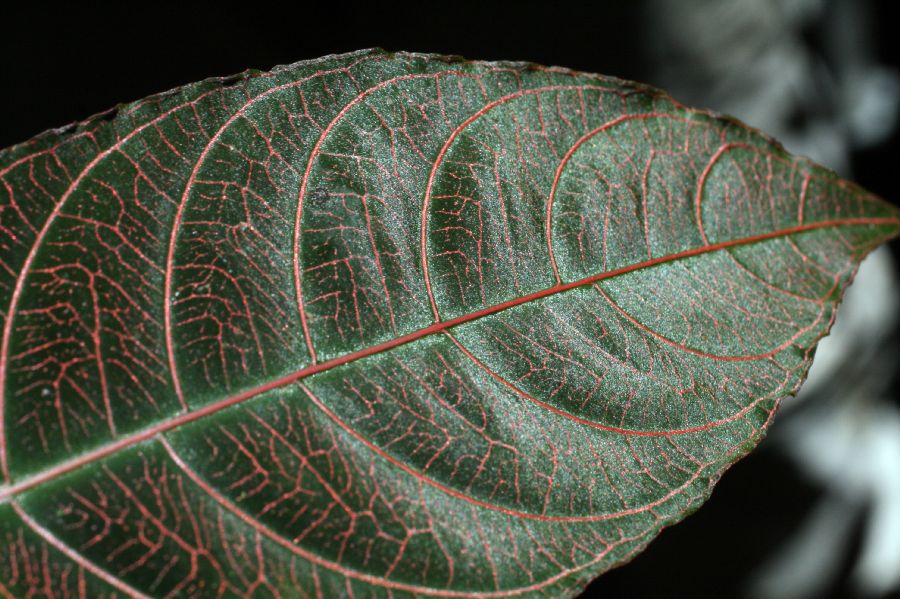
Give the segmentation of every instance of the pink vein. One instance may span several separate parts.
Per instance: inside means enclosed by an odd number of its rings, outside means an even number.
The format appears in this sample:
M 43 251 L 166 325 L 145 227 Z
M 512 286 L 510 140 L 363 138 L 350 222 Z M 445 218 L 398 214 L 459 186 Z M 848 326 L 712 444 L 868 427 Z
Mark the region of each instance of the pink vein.
M 685 352 L 713 360 L 727 362 L 737 362 L 761 360 L 771 357 L 789 347 L 801 336 L 820 323 L 825 311 L 825 303 L 822 304 L 817 318 L 807 326 L 797 331 L 788 339 L 778 346 L 768 351 L 756 354 L 737 356 L 716 354 L 696 349 L 674 341 L 664 336 L 636 320 L 635 318 L 617 304 L 599 285 L 593 286 L 613 308 L 638 329 L 667 344 Z
M 473 354 L 450 332 L 444 332 L 447 336 L 467 358 L 488 375 L 520 397 L 564 418 L 585 426 L 605 431 L 629 436 L 660 437 L 672 437 L 706 431 L 738 420 L 770 396 L 761 396 L 737 412 L 729 416 L 697 426 L 658 431 L 648 430 L 630 429 L 603 424 L 580 417 L 556 407 L 527 393 L 509 381 L 502 377 Z
M 804 221 L 804 211 L 807 195 L 809 185 L 811 177 L 808 173 L 803 180 L 801 192 L 799 201 L 797 222 L 801 225 Z
M 36 521 L 20 506 L 16 502 L 12 502 L 12 507 L 25 524 L 46 542 L 54 547 L 79 566 L 90 572 L 102 580 L 130 597 L 144 599 L 150 599 L 150 597 L 132 587 L 117 577 L 106 571 L 101 569 L 65 543 L 50 531 Z
M 595 136 L 613 126 L 629 120 L 641 120 L 653 118 L 675 118 L 670 115 L 663 113 L 652 113 L 646 113 L 620 116 L 590 131 L 574 142 L 561 160 L 556 170 L 548 197 L 545 219 L 545 233 L 551 266 L 557 285 L 562 282 L 558 269 L 552 242 L 552 219 L 553 205 L 559 182 L 566 166 L 573 155 L 583 144 Z
M 455 591 L 393 581 L 356 570 L 324 558 L 290 541 L 263 524 L 220 493 L 197 473 L 176 453 L 167 440 L 159 438 L 170 457 L 183 472 L 189 478 L 226 510 L 244 522 L 260 534 L 294 554 L 308 561 L 345 577 L 389 589 L 433 596 L 463 598 L 509 597 L 537 591 L 555 583 L 574 573 L 588 568 L 603 561 L 611 550 L 620 544 L 640 539 L 647 531 L 632 537 L 620 539 L 617 543 L 611 543 L 592 559 L 575 567 L 565 568 L 553 576 L 534 584 L 522 587 L 497 591 Z
M 0 341 L 0 467 L 5 481 L 9 481 L 9 474 L 6 447 L 5 402 L 5 394 L 9 355 L 9 346 L 14 318 L 19 301 L 23 292 L 26 277 L 29 272 L 44 238 L 52 225 L 60 214 L 65 203 L 87 174 L 100 162 L 112 153 L 118 151 L 126 142 L 145 129 L 154 125 L 179 110 L 183 109 L 185 105 L 180 105 L 161 114 L 152 120 L 134 129 L 115 144 L 100 153 L 88 163 L 62 194 L 42 227 L 36 236 L 18 273 L 10 300 L 10 305 L 6 312 L 2 337 Z M 197 102 L 214 91 L 210 90 L 193 101 Z
M 328 124 L 324 129 L 315 144 L 309 156 L 301 182 L 298 198 L 295 221 L 293 247 L 293 264 L 296 299 L 302 327 L 308 350 L 313 364 L 317 364 L 317 359 L 308 325 L 302 293 L 300 259 L 301 225 L 304 202 L 310 175 L 316 158 L 322 145 L 337 123 L 354 107 L 370 95 L 385 87 L 402 81 L 425 78 L 437 79 L 441 77 L 452 75 L 472 77 L 461 72 L 446 71 L 438 73 L 421 73 L 399 76 L 382 82 L 362 92 L 347 104 L 341 110 Z M 378 260 L 377 251 L 374 257 Z
M 614 512 L 581 516 L 549 516 L 516 510 L 500 505 L 487 502 L 449 487 L 435 480 L 421 471 L 396 458 L 373 443 L 343 421 L 311 392 L 304 384 L 299 385 L 310 400 L 338 426 L 385 460 L 411 475 L 415 479 L 431 486 L 450 496 L 481 508 L 501 513 L 518 518 L 543 522 L 593 522 L 613 519 L 645 512 L 664 503 L 688 487 L 701 476 L 703 469 L 710 464 L 705 464 L 698 468 L 692 476 L 679 486 L 653 501 L 637 507 Z
M 557 85 L 519 91 L 500 98 L 487 104 L 456 127 L 451 133 L 441 148 L 432 166 L 427 182 L 421 214 L 420 245 L 420 252 L 425 285 L 435 321 L 439 323 L 441 319 L 432 288 L 428 263 L 427 240 L 428 210 L 429 212 L 432 189 L 439 168 L 448 150 L 457 137 L 472 123 L 485 115 L 496 107 L 523 96 L 555 91 L 580 90 L 590 89 L 606 91 L 611 91 L 608 87 L 592 85 Z
M 220 137 L 235 120 L 244 116 L 253 105 L 269 96 L 284 90 L 297 87 L 312 79 L 339 72 L 345 72 L 357 63 L 338 68 L 314 73 L 304 78 L 274 87 L 250 99 L 225 121 L 208 141 L 195 163 L 180 199 L 169 240 L 165 269 L 163 301 L 165 341 L 169 366 L 176 395 L 183 409 L 188 409 L 183 393 L 176 363 L 173 337 L 172 310 L 173 274 L 178 232 L 193 184 L 209 153 Z M 301 323 L 312 360 L 315 363 L 315 357 L 301 301 L 298 295 L 298 302 L 301 308 L 300 313 Z
M 710 159 L 701 174 L 698 183 L 695 198 L 695 214 L 696 224 L 702 241 L 705 245 L 709 245 L 708 239 L 706 235 L 702 217 L 702 196 L 706 181 L 712 169 L 719 159 L 724 153 L 737 146 L 747 148 L 751 147 L 746 144 L 733 144 L 729 143 L 721 145 Z
M 399 337 L 322 362 L 308 366 L 269 382 L 172 418 L 148 428 L 117 440 L 0 490 L 0 502 L 34 487 L 126 448 L 148 440 L 161 433 L 203 418 L 271 390 L 285 386 L 305 378 L 418 340 L 511 308 L 614 277 L 657 265 L 725 249 L 820 229 L 854 225 L 887 226 L 900 226 L 900 218 L 872 217 L 834 220 L 805 224 L 753 236 L 697 247 L 551 287 L 425 327 Z

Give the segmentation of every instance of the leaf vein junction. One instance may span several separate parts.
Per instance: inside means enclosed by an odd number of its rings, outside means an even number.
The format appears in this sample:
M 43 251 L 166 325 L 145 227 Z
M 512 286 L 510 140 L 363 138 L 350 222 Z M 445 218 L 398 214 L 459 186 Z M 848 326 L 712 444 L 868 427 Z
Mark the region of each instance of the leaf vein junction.
M 23 480 L 0 489 L 0 503 L 33 488 L 126 448 L 151 439 L 160 434 L 226 409 L 271 390 L 289 385 L 309 376 L 335 368 L 415 341 L 422 338 L 449 330 L 457 326 L 524 304 L 635 271 L 699 255 L 822 229 L 846 226 L 900 226 L 900 219 L 887 217 L 851 218 L 808 223 L 752 236 L 740 238 L 694 248 L 656 258 L 551 287 L 444 321 L 438 322 L 405 335 L 306 367 L 259 386 L 250 388 L 197 409 L 177 416 L 93 450 Z

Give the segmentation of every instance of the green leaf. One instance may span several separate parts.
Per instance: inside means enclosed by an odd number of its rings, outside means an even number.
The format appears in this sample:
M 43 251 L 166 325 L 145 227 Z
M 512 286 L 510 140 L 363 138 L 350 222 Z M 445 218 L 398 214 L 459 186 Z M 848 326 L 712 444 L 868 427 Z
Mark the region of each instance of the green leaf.
M 900 230 L 898 210 L 731 119 L 685 108 L 655 89 L 605 77 L 519 63 L 480 63 L 436 56 L 365 51 L 185 86 L 0 152 L 0 308 L 4 316 L 0 352 L 0 469 L 0 595 L 177 596 L 567 596 L 602 572 L 638 553 L 660 530 L 698 508 L 724 470 L 758 443 L 782 399 L 797 390 L 860 258 Z

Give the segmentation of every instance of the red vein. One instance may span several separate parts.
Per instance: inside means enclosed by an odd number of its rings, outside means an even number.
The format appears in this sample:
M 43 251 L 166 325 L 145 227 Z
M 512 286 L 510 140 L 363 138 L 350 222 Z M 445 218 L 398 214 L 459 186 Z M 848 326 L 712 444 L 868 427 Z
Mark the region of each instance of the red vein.
M 55 152 L 59 144 L 49 148 L 43 150 L 26 155 L 12 162 L 0 170 L 0 178 L 5 177 L 9 172 L 22 165 L 40 156 L 51 155 Z M 4 155 L 8 150 L 4 150 Z
M 450 496 L 478 507 L 522 519 L 543 522 L 593 522 L 609 520 L 645 512 L 661 505 L 687 488 L 702 476 L 702 470 L 711 464 L 704 464 L 693 473 L 683 484 L 651 502 L 635 507 L 613 512 L 580 516 L 548 516 L 514 509 L 482 500 L 447 486 L 415 468 L 398 459 L 363 436 L 357 431 L 348 425 L 313 394 L 306 385 L 300 384 L 301 388 L 310 400 L 339 427 L 363 444 L 369 449 L 396 467 L 408 473 L 415 479 L 431 486 Z
M 732 362 L 754 361 L 769 358 L 782 351 L 791 345 L 801 336 L 820 323 L 825 312 L 825 303 L 821 304 L 818 317 L 805 327 L 798 330 L 788 339 L 778 346 L 768 351 L 762 353 L 737 356 L 717 354 L 696 349 L 670 339 L 641 323 L 614 301 L 599 285 L 593 286 L 615 310 L 638 329 L 663 342 L 682 351 L 717 361 Z
M 96 289 L 96 282 L 94 277 L 91 277 L 90 292 L 92 297 L 94 321 L 91 333 L 99 377 L 101 391 L 107 422 L 111 434 L 114 438 L 117 433 L 111 402 L 109 391 L 109 387 L 106 374 L 106 367 L 103 358 L 101 335 L 101 318 L 100 299 Z
M 712 169 L 723 154 L 735 148 L 745 148 L 753 150 L 758 150 L 746 143 L 727 143 L 720 146 L 710 159 L 699 177 L 695 198 L 695 213 L 696 225 L 702 241 L 706 245 L 710 245 L 706 235 L 702 215 L 702 197 L 706 181 Z
M 81 567 L 90 572 L 102 580 L 130 597 L 142 599 L 150 599 L 150 597 L 131 586 L 112 574 L 100 568 L 65 543 L 54 534 L 35 520 L 16 502 L 11 502 L 12 507 L 22 521 L 47 543 L 51 545 Z
M 145 129 L 154 125 L 179 110 L 183 109 L 186 105 L 180 105 L 165 112 L 148 122 L 137 127 L 113 145 L 101 152 L 83 168 L 62 194 L 42 227 L 36 236 L 18 273 L 10 300 L 10 304 L 6 312 L 2 338 L 0 342 L 0 469 L 6 481 L 10 481 L 6 448 L 5 394 L 8 363 L 9 346 L 14 318 L 19 301 L 23 292 L 26 277 L 29 272 L 44 238 L 52 225 L 60 214 L 65 203 L 81 182 L 94 167 L 112 153 L 118 151 L 125 143 Z M 192 101 L 197 102 L 207 95 L 213 93 L 212 89 Z
M 764 241 L 815 230 L 843 226 L 876 226 L 881 225 L 900 226 L 900 218 L 872 217 L 832 220 L 795 226 L 770 232 L 689 249 L 551 287 L 425 327 L 399 337 L 303 368 L 274 380 L 172 418 L 93 450 L 0 490 L 0 502 L 90 463 L 147 440 L 161 433 L 203 418 L 271 390 L 285 386 L 305 378 L 418 340 L 511 308 L 611 278 L 657 265 L 725 249 Z
M 163 301 L 165 342 L 170 372 L 177 398 L 184 409 L 188 409 L 181 386 L 174 349 L 172 315 L 173 274 L 178 232 L 182 222 L 184 210 L 195 180 L 209 153 L 220 137 L 235 120 L 244 116 L 249 108 L 261 100 L 286 89 L 295 88 L 310 80 L 330 74 L 347 71 L 357 63 L 355 63 L 327 71 L 319 71 L 301 79 L 274 87 L 248 100 L 222 124 L 209 140 L 198 157 L 187 181 L 177 208 L 175 219 L 172 225 L 165 266 Z M 298 298 L 301 308 L 300 317 L 312 361 L 315 362 L 315 353 L 312 347 L 304 312 L 302 308 L 302 301 Z
M 575 141 L 560 161 L 555 173 L 548 197 L 545 219 L 545 234 L 551 267 L 558 285 L 562 282 L 558 269 L 552 242 L 552 221 L 553 205 L 557 190 L 563 171 L 574 154 L 582 145 L 595 136 L 609 128 L 628 120 L 640 120 L 652 118 L 676 118 L 664 113 L 643 113 L 631 115 L 623 115 L 605 123 L 585 134 Z
M 19 301 L 23 292 L 25 280 L 48 231 L 59 215 L 68 199 L 94 167 L 112 153 L 120 150 L 124 144 L 147 128 L 156 126 L 156 124 L 189 105 L 194 105 L 207 96 L 219 91 L 212 89 L 200 95 L 189 103 L 176 106 L 162 113 L 153 119 L 135 128 L 111 146 L 98 154 L 82 169 L 60 196 L 52 211 L 36 236 L 18 273 L 4 321 L 3 333 L 0 342 L 0 470 L 5 481 L 10 482 L 10 477 L 6 447 L 5 394 L 9 355 L 9 346 L 14 318 Z M 174 355 L 172 346 L 169 297 L 171 289 L 171 274 L 168 267 L 165 275 L 166 291 L 163 309 L 165 318 L 166 343 L 176 394 L 184 407 L 185 405 L 176 373 Z M 251 103 L 279 90 L 298 85 L 311 78 L 335 72 L 345 71 L 366 60 L 376 60 L 378 56 L 364 56 L 358 61 L 330 71 L 321 71 L 303 79 L 273 88 L 251 100 L 227 122 L 233 120 Z M 174 240 L 170 238 L 169 253 L 169 267 L 173 258 Z M 198 163 L 203 159 L 212 144 L 214 139 L 204 149 Z M 181 215 L 183 200 L 178 209 L 178 215 Z M 13 165 L 24 162 L 27 158 L 22 158 Z M 217 138 L 225 126 L 216 133 Z M 191 176 L 195 176 L 197 169 L 195 168 Z M 46 153 L 42 151 L 33 156 Z
M 649 430 L 630 429 L 603 424 L 577 416 L 529 394 L 498 374 L 473 354 L 450 332 L 445 332 L 446 336 L 453 342 L 462 353 L 480 369 L 514 393 L 548 411 L 579 424 L 604 431 L 630 436 L 659 437 L 672 437 L 706 431 L 736 421 L 772 395 L 767 395 L 758 398 L 737 412 L 729 416 L 697 426 L 657 431 Z
M 799 224 L 803 224 L 804 218 L 804 212 L 808 189 L 811 177 L 808 173 L 803 180 L 799 202 L 798 209 L 798 214 L 797 221 Z
M 461 72 L 446 71 L 438 73 L 421 73 L 399 76 L 382 82 L 362 92 L 345 105 L 323 130 L 310 153 L 299 190 L 295 220 L 293 244 L 293 265 L 296 300 L 303 332 L 312 363 L 317 364 L 317 358 L 307 321 L 302 292 L 300 257 L 301 229 L 304 201 L 307 192 L 308 182 L 314 164 L 322 145 L 334 127 L 346 114 L 350 110 L 368 96 L 385 87 L 402 81 L 425 78 L 437 79 L 447 75 L 472 76 Z M 374 257 L 378 260 L 377 251 Z M 388 303 L 390 298 L 388 293 Z
M 292 542 L 260 522 L 220 493 L 196 472 L 176 453 L 167 440 L 158 438 L 171 458 L 184 474 L 188 477 L 222 507 L 266 538 L 315 565 L 320 566 L 347 578 L 356 580 L 384 588 L 432 596 L 475 599 L 481 598 L 514 596 L 541 590 L 575 573 L 589 568 L 603 561 L 614 548 L 623 543 L 639 539 L 651 531 L 646 531 L 633 537 L 623 537 L 616 543 L 611 543 L 589 561 L 570 568 L 562 568 L 557 574 L 534 584 L 517 588 L 495 591 L 472 591 L 443 589 L 393 581 L 386 578 L 365 573 L 324 558 Z
M 433 185 L 439 168 L 448 150 L 457 137 L 471 124 L 495 108 L 510 101 L 524 96 L 556 91 L 565 91 L 590 89 L 604 91 L 610 91 L 609 87 L 590 85 L 556 85 L 538 88 L 523 90 L 504 96 L 487 104 L 464 121 L 453 130 L 441 148 L 433 164 L 427 181 L 420 221 L 421 225 L 420 234 L 420 252 L 425 286 L 432 310 L 435 322 L 441 322 L 440 313 L 432 289 L 428 263 L 427 240 L 428 213 Z

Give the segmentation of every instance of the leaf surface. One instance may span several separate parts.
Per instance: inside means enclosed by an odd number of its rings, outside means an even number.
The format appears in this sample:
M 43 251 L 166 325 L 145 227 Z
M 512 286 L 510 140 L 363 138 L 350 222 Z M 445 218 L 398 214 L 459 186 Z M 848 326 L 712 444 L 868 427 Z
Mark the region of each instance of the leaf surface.
M 662 529 L 699 507 L 724 469 L 756 445 L 782 399 L 797 390 L 856 265 L 867 252 L 900 231 L 898 210 L 731 119 L 685 108 L 656 90 L 617 79 L 517 63 L 477 63 L 435 56 L 365 51 L 185 86 L 0 152 L 0 391 L 0 595 L 163 596 L 566 596 L 638 552 Z

